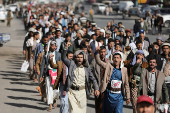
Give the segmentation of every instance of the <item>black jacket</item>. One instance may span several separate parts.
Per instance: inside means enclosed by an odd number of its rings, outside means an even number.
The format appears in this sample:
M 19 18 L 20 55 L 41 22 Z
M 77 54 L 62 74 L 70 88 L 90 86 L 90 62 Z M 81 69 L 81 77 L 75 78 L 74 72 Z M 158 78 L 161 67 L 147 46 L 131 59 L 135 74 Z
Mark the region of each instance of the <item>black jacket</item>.
M 133 30 L 134 28 L 134 33 L 136 33 L 140 31 L 140 22 L 136 22 L 138 23 L 135 23 L 134 27 Z

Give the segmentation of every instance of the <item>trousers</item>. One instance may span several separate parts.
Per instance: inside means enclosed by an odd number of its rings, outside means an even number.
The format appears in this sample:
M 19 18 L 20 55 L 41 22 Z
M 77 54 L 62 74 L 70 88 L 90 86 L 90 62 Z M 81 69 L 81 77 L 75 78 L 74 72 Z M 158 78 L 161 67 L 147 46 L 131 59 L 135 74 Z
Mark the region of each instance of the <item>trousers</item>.
M 137 113 L 136 104 L 137 100 L 137 96 L 138 88 L 131 88 L 130 92 L 131 90 L 131 101 L 133 109 L 133 113 Z
M 69 109 L 68 98 L 68 94 L 67 92 L 65 96 L 63 96 L 63 89 L 64 85 L 63 87 L 63 81 L 61 81 L 60 84 L 60 113 L 69 113 Z
M 98 98 L 95 96 L 95 109 L 96 113 L 102 113 L 102 107 L 103 101 L 104 93 L 101 93 Z

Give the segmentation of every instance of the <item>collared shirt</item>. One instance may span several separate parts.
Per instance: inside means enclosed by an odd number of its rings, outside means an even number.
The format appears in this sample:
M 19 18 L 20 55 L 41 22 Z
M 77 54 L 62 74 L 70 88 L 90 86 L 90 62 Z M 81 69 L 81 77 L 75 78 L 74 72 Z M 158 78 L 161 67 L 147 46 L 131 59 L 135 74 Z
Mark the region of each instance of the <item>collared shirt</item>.
M 61 50 L 60 49 L 61 43 L 64 42 L 65 38 L 61 37 L 60 38 L 56 38 L 57 46 L 56 52 L 57 51 Z
M 49 27 L 45 28 L 45 35 L 48 31 L 49 33 L 49 28 L 47 28 Z
M 141 26 L 143 29 L 144 23 L 144 22 L 141 22 Z
M 149 72 L 149 79 L 148 92 L 153 93 L 155 93 L 155 89 L 156 79 L 156 73 L 154 72 Z

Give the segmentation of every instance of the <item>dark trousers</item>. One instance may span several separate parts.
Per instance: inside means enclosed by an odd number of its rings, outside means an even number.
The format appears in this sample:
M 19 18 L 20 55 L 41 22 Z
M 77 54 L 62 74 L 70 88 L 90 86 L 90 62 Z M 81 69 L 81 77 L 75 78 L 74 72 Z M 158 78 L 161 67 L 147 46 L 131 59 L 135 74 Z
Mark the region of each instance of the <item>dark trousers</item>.
M 102 107 L 103 101 L 104 93 L 101 93 L 98 98 L 95 96 L 95 109 L 96 113 L 102 113 Z

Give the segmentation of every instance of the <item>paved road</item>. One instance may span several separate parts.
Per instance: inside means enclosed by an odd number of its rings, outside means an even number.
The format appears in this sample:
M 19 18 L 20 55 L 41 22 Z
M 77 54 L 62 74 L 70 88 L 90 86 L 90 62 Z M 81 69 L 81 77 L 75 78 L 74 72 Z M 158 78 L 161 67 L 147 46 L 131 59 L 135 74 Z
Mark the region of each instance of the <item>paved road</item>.
M 11 33 L 12 38 L 10 42 L 6 43 L 3 47 L 0 47 L 0 98 L 1 102 L 0 103 L 1 112 L 4 113 L 11 113 L 9 112 L 16 113 L 30 113 L 28 112 L 34 113 L 38 113 L 47 112 L 46 110 L 48 106 L 44 103 L 40 101 L 40 97 L 38 92 L 35 89 L 38 84 L 33 82 L 34 81 L 30 81 L 28 77 L 28 73 L 24 73 L 20 72 L 20 68 L 24 58 L 22 55 L 22 47 L 25 33 L 24 28 L 24 27 L 21 20 L 19 19 L 14 18 L 11 23 L 11 27 L 6 27 L 6 23 L 0 23 L 0 32 L 3 33 Z M 132 29 L 133 27 L 134 20 L 130 18 L 126 20 L 121 20 L 121 16 L 113 16 L 105 17 L 107 16 L 96 15 L 95 18 L 94 18 L 99 27 L 103 28 L 107 23 L 107 21 L 109 21 L 113 18 L 115 19 L 115 23 L 122 21 L 124 25 L 128 28 Z M 88 102 L 87 107 L 88 105 L 87 112 L 90 113 L 94 113 L 94 101 L 93 96 Z M 132 108 L 129 104 L 129 106 L 124 105 L 124 113 L 132 113 Z M 51 112 L 52 113 L 59 113 L 59 104 L 58 107 Z M 148 35 L 150 37 L 151 41 L 155 41 L 156 36 Z M 166 39 L 167 37 L 167 32 L 166 35 L 162 38 Z

